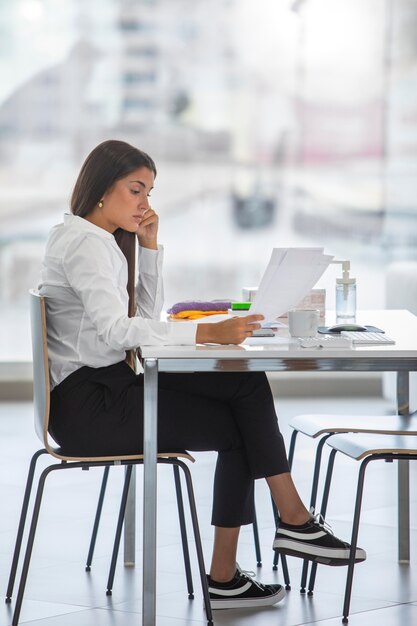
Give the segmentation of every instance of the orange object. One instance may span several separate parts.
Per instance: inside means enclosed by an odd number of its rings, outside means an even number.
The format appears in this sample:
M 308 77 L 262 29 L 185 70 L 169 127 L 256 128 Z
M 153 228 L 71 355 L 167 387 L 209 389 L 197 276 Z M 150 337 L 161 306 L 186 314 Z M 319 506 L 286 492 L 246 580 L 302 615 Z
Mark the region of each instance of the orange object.
M 171 319 L 187 319 L 191 320 L 200 319 L 212 315 L 227 314 L 227 311 L 211 311 L 189 310 L 185 310 L 174 314 L 170 315 Z

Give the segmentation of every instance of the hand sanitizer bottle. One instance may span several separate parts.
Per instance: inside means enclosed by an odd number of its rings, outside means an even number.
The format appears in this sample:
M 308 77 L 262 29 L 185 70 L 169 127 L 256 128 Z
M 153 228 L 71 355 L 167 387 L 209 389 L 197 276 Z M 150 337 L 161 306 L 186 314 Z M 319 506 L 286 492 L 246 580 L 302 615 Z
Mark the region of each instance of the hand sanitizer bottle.
M 350 265 L 350 261 L 343 261 L 342 264 L 343 277 L 336 279 L 336 316 L 337 322 L 354 322 L 356 317 L 356 279 L 349 276 Z

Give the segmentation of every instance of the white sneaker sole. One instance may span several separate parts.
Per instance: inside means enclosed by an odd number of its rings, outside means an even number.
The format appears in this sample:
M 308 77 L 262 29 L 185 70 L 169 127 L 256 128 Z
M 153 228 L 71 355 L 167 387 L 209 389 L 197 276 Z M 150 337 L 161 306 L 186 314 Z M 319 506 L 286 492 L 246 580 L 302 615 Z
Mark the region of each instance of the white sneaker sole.
M 290 539 L 275 539 L 273 545 L 273 549 L 279 552 L 290 556 L 294 556 L 330 565 L 344 565 L 348 564 L 350 555 L 350 550 L 345 549 L 329 548 L 313 545 L 299 541 L 293 541 Z M 355 558 L 355 562 L 361 562 L 366 560 L 366 552 L 360 548 L 356 548 Z
M 283 600 L 286 594 L 284 587 L 283 587 L 275 594 L 267 597 L 259 598 L 243 598 L 235 597 L 237 598 L 230 597 L 227 599 L 211 599 L 210 603 L 212 610 L 246 608 L 258 608 L 264 606 L 271 606 Z

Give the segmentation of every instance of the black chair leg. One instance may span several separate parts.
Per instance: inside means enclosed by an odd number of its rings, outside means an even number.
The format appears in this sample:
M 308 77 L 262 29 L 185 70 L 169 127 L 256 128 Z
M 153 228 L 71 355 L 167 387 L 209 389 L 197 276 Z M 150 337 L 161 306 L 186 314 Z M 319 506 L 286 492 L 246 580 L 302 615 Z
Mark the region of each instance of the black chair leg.
M 329 456 L 328 464 L 324 488 L 323 492 L 323 496 L 320 514 L 325 517 L 327 509 L 328 500 L 333 470 L 335 457 L 337 450 L 333 448 Z M 315 580 L 317 569 L 317 562 L 312 562 L 311 570 L 308 588 L 308 595 L 313 595 Z
M 286 590 L 290 590 L 291 588 L 290 580 L 287 562 L 285 554 L 279 554 L 276 550 L 274 554 L 273 565 L 273 569 L 275 572 L 278 568 L 279 558 L 281 558 L 281 563 L 283 572 L 283 576 Z M 279 513 L 274 501 L 271 496 L 271 501 L 272 505 L 275 524 L 276 528 L 279 526 L 280 517 L 279 519 Z
M 354 517 L 352 531 L 350 555 L 349 560 L 345 591 L 343 611 L 343 621 L 345 624 L 348 620 L 354 571 L 355 563 L 355 556 L 357 545 L 361 508 L 363 492 L 365 473 L 368 463 L 376 457 L 369 456 L 362 461 L 359 472 Z
M 316 450 L 311 494 L 310 499 L 310 511 L 314 510 L 316 505 L 319 479 L 320 475 L 322 453 L 323 447 L 328 438 L 335 433 L 328 433 L 321 438 L 317 446 Z M 303 562 L 302 576 L 300 582 L 300 593 L 305 593 L 308 573 L 309 562 L 306 558 Z
M 261 567 L 262 565 L 262 559 L 260 546 L 258 526 L 256 512 L 255 510 L 253 524 L 252 523 L 253 530 L 254 542 L 257 567 Z
M 33 482 L 34 475 L 38 458 L 43 454 L 47 453 L 46 449 L 39 449 L 32 457 L 30 462 L 26 484 L 22 506 L 17 534 L 8 584 L 5 602 L 10 604 L 13 591 L 23 538 L 29 504 Z
M 293 430 L 290 442 L 290 444 L 288 456 L 288 461 L 290 470 L 291 472 L 292 467 L 295 449 L 296 441 L 298 434 L 299 431 L 295 430 Z
M 31 557 L 36 531 L 45 483 L 46 479 L 50 472 L 55 470 L 64 468 L 64 464 L 48 466 L 41 474 L 39 478 L 37 491 L 33 509 L 31 522 L 22 569 L 13 617 L 12 620 L 12 626 L 16 626 L 18 625 L 27 578 Z
M 176 464 L 184 471 L 186 482 L 192 523 L 196 547 L 197 557 L 201 581 L 203 596 L 208 626 L 213 626 L 213 619 L 208 588 L 208 584 L 205 567 L 197 514 L 191 476 L 188 466 L 183 461 L 176 460 Z
M 104 470 L 98 502 L 96 512 L 90 544 L 85 568 L 88 573 L 91 569 L 91 566 L 95 547 L 98 530 L 100 521 L 103 504 L 107 485 L 108 477 L 110 467 L 106 466 Z
M 286 590 L 291 590 L 290 580 L 287 562 L 286 557 L 286 555 L 282 554 L 281 555 L 281 564 L 283 572 L 283 576 Z
M 273 499 L 271 495 L 271 500 L 272 506 L 275 525 L 275 528 L 278 528 L 279 522 L 279 516 L 277 508 Z M 275 551 L 274 553 L 273 562 L 273 569 L 275 572 L 278 568 L 279 557 L 279 553 Z
M 130 464 L 126 466 L 126 471 L 122 496 L 119 512 L 118 520 L 115 537 L 110 568 L 107 585 L 106 595 L 111 595 L 119 550 L 121 536 L 124 520 L 132 471 L 132 465 Z
M 291 472 L 295 450 L 295 447 L 298 434 L 299 431 L 293 430 L 291 437 L 288 456 L 288 461 L 290 470 Z M 281 555 L 281 559 L 283 570 L 284 578 L 286 585 L 286 589 L 291 589 L 290 584 L 287 564 L 285 555 Z M 278 511 L 274 502 L 271 497 L 275 524 L 275 526 L 278 527 L 279 519 Z M 279 553 L 275 551 L 273 559 L 273 570 L 275 571 L 278 569 Z
M 189 599 L 194 599 L 194 593 L 191 569 L 189 550 L 183 502 L 182 491 L 178 465 L 174 464 L 173 467 L 176 492 L 179 519 L 181 536 L 184 562 L 187 584 L 188 596 Z

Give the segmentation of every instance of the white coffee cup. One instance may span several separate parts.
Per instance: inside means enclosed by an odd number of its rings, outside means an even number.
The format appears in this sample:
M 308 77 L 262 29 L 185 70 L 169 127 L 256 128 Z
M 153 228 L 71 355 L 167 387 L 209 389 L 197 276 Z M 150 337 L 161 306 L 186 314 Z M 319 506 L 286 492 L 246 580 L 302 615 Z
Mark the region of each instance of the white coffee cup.
M 289 330 L 291 337 L 300 337 L 304 338 L 316 336 L 319 322 L 320 313 L 318 309 L 300 309 L 289 311 L 288 316 Z

